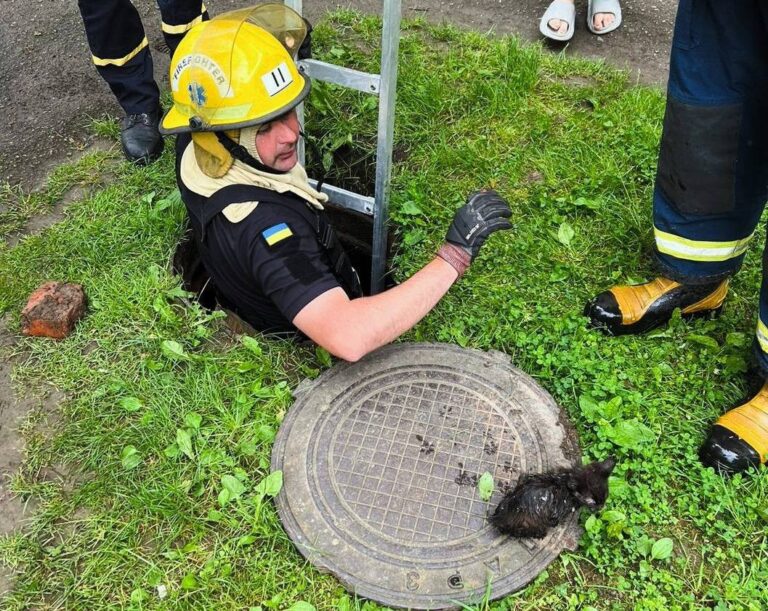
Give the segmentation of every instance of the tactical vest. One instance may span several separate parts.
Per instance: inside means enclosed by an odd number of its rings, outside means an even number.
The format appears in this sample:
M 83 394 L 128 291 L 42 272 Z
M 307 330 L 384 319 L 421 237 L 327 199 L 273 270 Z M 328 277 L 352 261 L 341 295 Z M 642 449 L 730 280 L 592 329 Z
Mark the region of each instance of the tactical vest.
M 323 213 L 309 205 L 305 200 L 292 193 L 280 193 L 264 188 L 248 185 L 232 185 L 224 187 L 207 198 L 191 191 L 179 179 L 179 186 L 194 228 L 199 238 L 201 252 L 206 259 L 206 230 L 211 221 L 229 205 L 247 202 L 269 203 L 281 206 L 291 206 L 292 210 L 298 212 L 314 230 L 318 242 L 327 256 L 329 266 L 340 285 L 351 299 L 363 295 L 359 277 L 334 230 Z M 259 213 L 257 208 L 252 214 Z

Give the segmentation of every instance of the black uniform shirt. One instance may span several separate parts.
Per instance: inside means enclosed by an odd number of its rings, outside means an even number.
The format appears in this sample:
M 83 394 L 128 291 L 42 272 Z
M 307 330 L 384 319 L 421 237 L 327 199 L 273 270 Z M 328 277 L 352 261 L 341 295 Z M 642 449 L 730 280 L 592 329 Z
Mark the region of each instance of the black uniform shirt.
M 230 222 L 221 214 L 216 215 L 206 229 L 206 255 L 204 262 L 214 282 L 223 305 L 230 308 L 256 329 L 270 332 L 297 331 L 291 322 L 300 310 L 321 294 L 340 285 L 330 269 L 326 253 L 318 241 L 315 231 L 306 218 L 306 213 L 295 208 L 306 205 L 294 198 L 286 198 L 286 205 L 263 202 L 245 219 L 237 223 Z

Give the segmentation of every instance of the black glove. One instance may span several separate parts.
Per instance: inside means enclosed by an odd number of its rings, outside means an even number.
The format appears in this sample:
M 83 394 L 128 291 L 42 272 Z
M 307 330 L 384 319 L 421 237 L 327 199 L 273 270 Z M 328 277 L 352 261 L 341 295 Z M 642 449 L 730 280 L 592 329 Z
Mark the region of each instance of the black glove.
M 477 255 L 481 247 L 489 235 L 498 230 L 511 228 L 511 224 L 507 219 L 511 216 L 511 212 L 506 201 L 494 190 L 472 192 L 467 199 L 467 203 L 457 211 L 446 236 L 446 242 L 458 246 L 468 254 L 470 263 Z
M 305 18 L 303 18 L 307 29 L 305 38 L 304 39 L 298 50 L 297 57 L 299 60 L 311 58 L 311 33 L 313 29 L 309 21 Z

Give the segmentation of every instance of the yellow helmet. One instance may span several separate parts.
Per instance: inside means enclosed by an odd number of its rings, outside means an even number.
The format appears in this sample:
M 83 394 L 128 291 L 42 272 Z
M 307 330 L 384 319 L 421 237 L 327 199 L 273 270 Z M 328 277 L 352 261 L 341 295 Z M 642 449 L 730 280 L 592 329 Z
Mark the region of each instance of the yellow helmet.
M 190 132 L 231 130 L 269 122 L 298 105 L 310 91 L 310 80 L 298 71 L 293 58 L 306 36 L 306 24 L 299 14 L 282 4 L 265 4 L 225 13 L 193 27 L 181 41 L 172 58 L 170 72 L 173 106 L 161 121 L 160 130 L 163 134 Z

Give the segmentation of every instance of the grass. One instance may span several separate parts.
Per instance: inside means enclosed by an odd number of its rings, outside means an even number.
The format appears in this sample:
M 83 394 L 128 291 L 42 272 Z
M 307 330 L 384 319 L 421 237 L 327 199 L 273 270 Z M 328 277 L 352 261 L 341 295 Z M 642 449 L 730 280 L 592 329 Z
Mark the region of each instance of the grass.
M 417 21 L 404 24 L 399 79 L 391 219 L 402 243 L 395 262 L 401 279 L 422 266 L 434 253 L 455 210 L 470 190 L 495 186 L 512 203 L 514 231 L 492 237 L 467 275 L 405 340 L 446 342 L 507 353 L 518 367 L 534 376 L 568 413 L 579 433 L 585 459 L 619 456 L 606 509 L 596 516 L 582 516 L 585 532 L 577 551 L 563 554 L 527 588 L 500 601 L 478 603 L 476 609 L 760 609 L 768 606 L 768 486 L 764 472 L 724 479 L 701 467 L 695 454 L 711 422 L 743 395 L 760 278 L 760 259 L 753 246 L 719 321 L 674 321 L 668 328 L 644 337 L 606 338 L 584 327 L 583 302 L 613 283 L 652 278 L 650 204 L 664 103 L 660 91 L 628 85 L 626 75 L 599 64 L 547 53 L 511 38 L 496 39 Z M 26 295 L 43 280 L 57 278 L 84 284 L 91 310 L 70 338 L 58 343 L 23 338 L 13 350 L 22 359 L 15 371 L 17 387 L 40 393 L 52 385 L 66 396 L 56 412 L 35 413 L 24 428 L 28 456 L 12 487 L 21 497 L 38 499 L 39 507 L 24 533 L 0 538 L 0 561 L 18 571 L 17 587 L 4 602 L 5 608 L 130 609 L 302 609 L 302 601 L 319 609 L 379 609 L 377 605 L 350 597 L 336 580 L 307 565 L 284 534 L 265 488 L 272 438 L 291 402 L 290 389 L 327 366 L 327 356 L 312 349 L 260 338 L 250 341 L 229 334 L 218 317 L 180 303 L 179 280 L 168 273 L 168 262 L 183 225 L 184 211 L 175 192 L 171 150 L 159 162 L 143 169 L 117 164 L 109 184 L 101 184 L 89 159 L 58 169 L 40 194 L 12 193 L 18 204 L 3 226 L 18 230 L 30 215 L 47 210 L 76 183 L 89 186 L 83 198 L 69 206 L 65 221 L 0 252 L 0 309 L 15 326 Z M 328 180 L 363 188 L 369 180 L 377 110 L 365 97 L 318 84 L 308 107 L 308 128 L 321 150 L 310 162 L 316 172 L 335 158 L 337 168 Z M 375 71 L 379 22 L 339 11 L 315 28 L 316 57 Z

